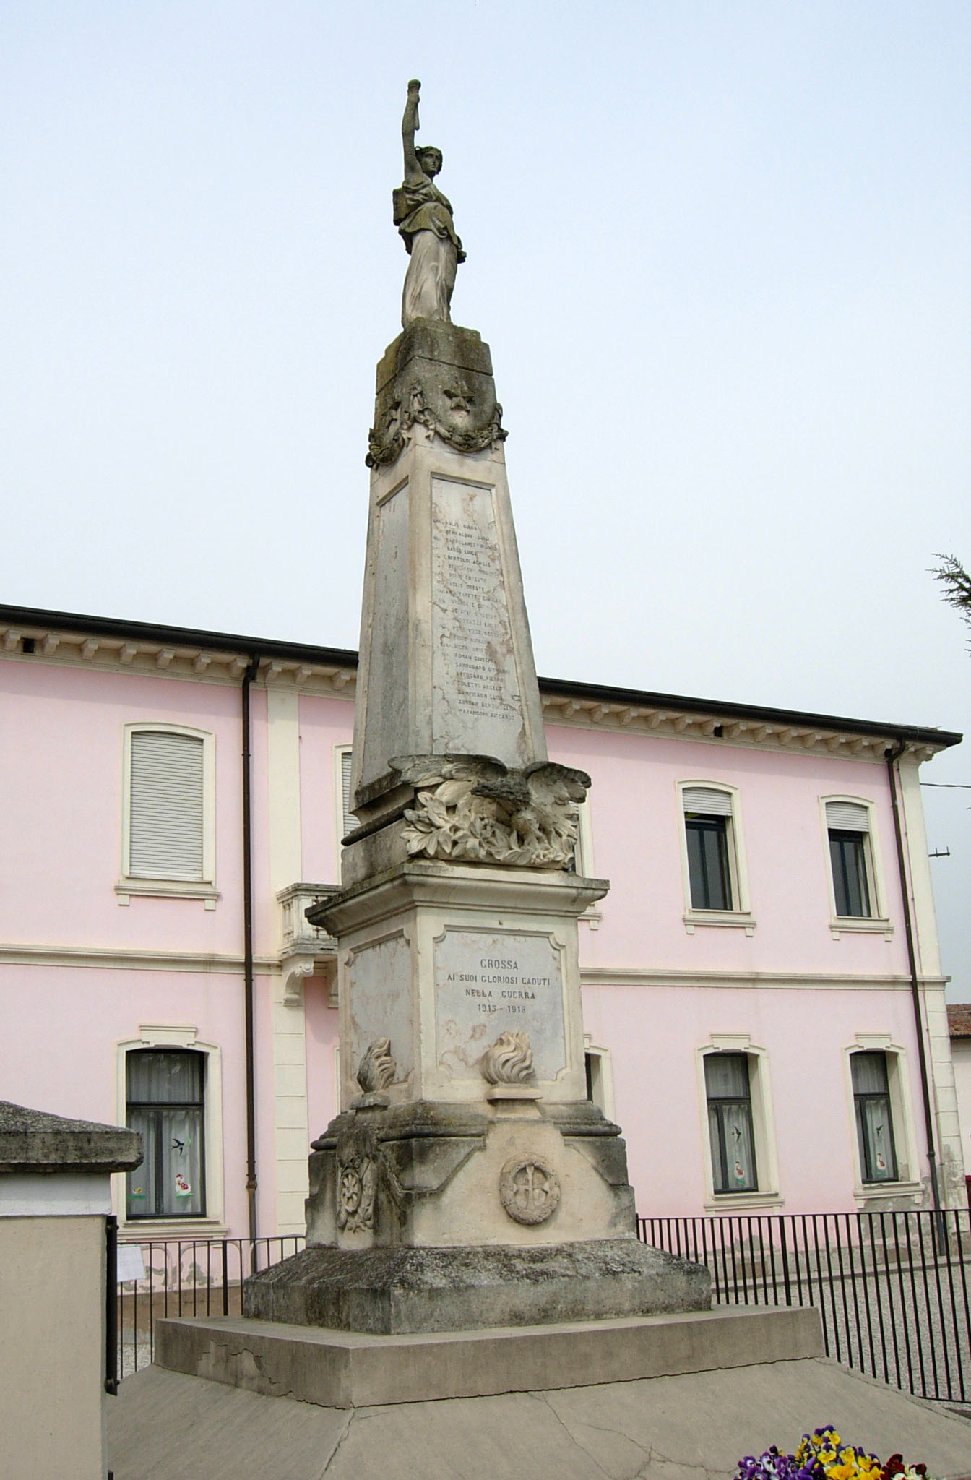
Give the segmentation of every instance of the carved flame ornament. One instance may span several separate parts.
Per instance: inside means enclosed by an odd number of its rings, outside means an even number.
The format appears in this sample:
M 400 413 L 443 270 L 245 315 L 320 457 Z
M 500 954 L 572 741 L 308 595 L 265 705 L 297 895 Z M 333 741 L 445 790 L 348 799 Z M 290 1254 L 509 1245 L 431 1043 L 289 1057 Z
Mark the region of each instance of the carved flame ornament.
M 499 1193 L 503 1208 L 511 1219 L 523 1225 L 533 1226 L 544 1222 L 552 1216 L 559 1204 L 561 1191 L 559 1181 L 551 1166 L 538 1156 L 511 1159 L 502 1168 L 499 1183 Z
M 590 778 L 573 769 L 547 762 L 522 771 L 508 770 L 497 762 L 471 760 L 442 763 L 434 774 L 423 776 L 416 784 L 415 807 L 406 810 L 404 837 L 409 854 L 442 859 L 544 869 L 561 869 L 569 866 L 576 850 L 579 823 L 578 808 L 586 793 Z
M 529 1035 L 524 1032 L 505 1031 L 484 1053 L 480 1062 L 480 1068 L 483 1078 L 492 1085 L 507 1084 L 525 1084 L 533 1075 L 533 1062 Z
M 388 1088 L 394 1081 L 397 1070 L 396 1063 L 390 1052 L 390 1038 L 382 1038 L 371 1043 L 362 1057 L 357 1072 L 357 1080 L 364 1094 L 379 1092 Z

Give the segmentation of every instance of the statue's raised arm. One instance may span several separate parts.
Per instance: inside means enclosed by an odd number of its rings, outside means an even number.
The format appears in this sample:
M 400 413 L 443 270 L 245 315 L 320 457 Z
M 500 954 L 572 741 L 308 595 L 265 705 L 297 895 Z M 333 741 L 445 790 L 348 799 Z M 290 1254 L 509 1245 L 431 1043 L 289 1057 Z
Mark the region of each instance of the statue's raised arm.
M 402 120 L 402 135 L 404 158 L 404 178 L 402 186 L 393 192 L 394 219 L 410 257 L 405 279 L 402 303 L 402 323 L 405 328 L 420 318 L 450 322 L 450 304 L 457 266 L 465 257 L 461 242 L 455 231 L 451 204 L 433 182 L 443 166 L 442 150 L 432 146 L 415 147 L 415 136 L 420 126 L 418 113 L 420 82 L 413 80 L 408 83 L 406 104 Z
M 404 158 L 404 181 L 420 182 L 423 174 L 415 149 L 415 136 L 420 126 L 418 109 L 420 90 L 420 82 L 414 78 L 408 83 L 407 98 L 402 123 L 402 134 Z

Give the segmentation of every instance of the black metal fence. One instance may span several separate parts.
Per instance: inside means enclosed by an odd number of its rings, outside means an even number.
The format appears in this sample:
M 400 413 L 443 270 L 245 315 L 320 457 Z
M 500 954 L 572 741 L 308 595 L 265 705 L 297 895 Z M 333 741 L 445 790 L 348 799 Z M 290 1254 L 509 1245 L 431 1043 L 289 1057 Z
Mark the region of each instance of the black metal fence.
M 298 1252 L 306 1243 L 302 1235 L 249 1238 L 148 1240 L 137 1243 L 126 1242 L 117 1244 L 116 1279 L 108 1283 L 118 1291 L 116 1301 L 109 1300 L 109 1330 L 113 1315 L 115 1324 L 115 1370 L 111 1372 L 111 1353 L 107 1354 L 107 1378 L 129 1375 L 153 1360 L 155 1320 L 160 1317 L 241 1315 L 242 1280 Z
M 715 1305 L 812 1306 L 821 1311 L 826 1353 L 848 1366 L 925 1399 L 971 1404 L 971 1211 L 953 1210 L 940 1213 L 918 1211 L 859 1214 L 754 1215 L 637 1218 L 637 1235 L 642 1241 L 709 1267 Z M 240 1315 L 242 1280 L 304 1248 L 305 1238 L 297 1235 L 246 1239 L 152 1240 L 118 1244 L 116 1279 L 111 1278 L 112 1233 L 109 1228 L 106 1386 L 153 1361 L 155 1320 L 160 1316 Z
M 971 1213 L 966 1209 L 938 1213 L 918 1211 L 878 1213 L 637 1218 L 638 1237 L 646 1243 L 707 1266 L 712 1276 L 714 1304 L 813 1306 L 821 1311 L 826 1353 L 847 1366 L 928 1400 L 971 1403 Z

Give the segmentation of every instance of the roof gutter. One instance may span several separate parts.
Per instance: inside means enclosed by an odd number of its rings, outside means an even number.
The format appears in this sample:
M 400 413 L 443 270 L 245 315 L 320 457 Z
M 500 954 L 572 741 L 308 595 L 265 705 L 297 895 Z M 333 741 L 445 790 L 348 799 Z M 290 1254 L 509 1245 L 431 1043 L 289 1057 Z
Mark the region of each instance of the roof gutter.
M 912 895 L 907 867 L 899 802 L 899 762 L 907 747 L 907 742 L 901 739 L 885 752 L 891 799 L 898 868 L 902 898 L 911 992 L 917 1047 L 927 1158 L 933 1207 L 936 1214 L 941 1212 L 940 1190 L 924 1026 L 924 1020 L 916 953 Z

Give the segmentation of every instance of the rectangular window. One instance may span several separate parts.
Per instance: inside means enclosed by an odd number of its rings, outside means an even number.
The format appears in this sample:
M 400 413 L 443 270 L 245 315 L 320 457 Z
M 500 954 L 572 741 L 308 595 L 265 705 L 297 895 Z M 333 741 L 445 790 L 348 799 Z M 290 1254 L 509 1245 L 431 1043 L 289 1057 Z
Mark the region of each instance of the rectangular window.
M 719 1194 L 758 1190 L 748 1057 L 744 1054 L 716 1053 L 707 1055 L 704 1060 L 705 1081 L 714 1193 Z
M 847 918 L 869 918 L 873 916 L 869 824 L 869 809 L 865 804 L 848 801 L 831 801 L 826 803 L 826 816 L 836 916 Z
M 352 781 L 353 753 L 351 747 L 340 749 L 341 812 L 340 814 L 341 840 L 359 826 L 359 821 L 352 807 Z
M 204 743 L 203 737 L 171 731 L 133 730 L 130 734 L 130 774 L 128 876 L 132 878 L 201 881 L 205 878 Z
M 880 1051 L 861 1051 L 851 1055 L 851 1068 L 861 1175 L 864 1184 L 898 1180 L 897 1162 L 893 1133 L 887 1055 Z
M 732 797 L 730 792 L 699 786 L 683 788 L 683 798 L 690 898 L 691 907 L 697 909 L 730 911 L 736 908 L 733 885 L 732 854 Z
M 143 1137 L 143 1160 L 141 1166 L 127 1175 L 127 1218 L 181 1218 L 205 1215 L 203 1134 L 205 1081 L 204 1053 L 169 1050 L 136 1050 L 127 1054 L 127 1124 Z

